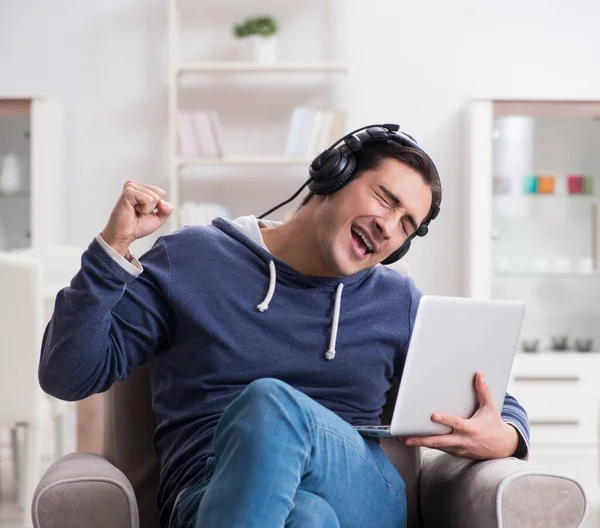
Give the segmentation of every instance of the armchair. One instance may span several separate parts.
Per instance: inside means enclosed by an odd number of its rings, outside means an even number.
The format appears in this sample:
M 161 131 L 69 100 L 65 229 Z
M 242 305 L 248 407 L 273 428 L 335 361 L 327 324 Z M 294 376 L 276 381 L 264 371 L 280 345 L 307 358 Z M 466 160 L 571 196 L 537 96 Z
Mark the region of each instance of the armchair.
M 103 456 L 88 454 L 70 454 L 56 462 L 49 468 L 37 487 L 32 507 L 35 528 L 98 528 L 109 526 L 116 528 L 159 528 L 158 511 L 155 501 L 158 483 L 158 460 L 151 444 L 155 421 L 151 406 L 149 365 L 145 365 L 135 370 L 127 381 L 116 383 L 104 396 L 105 435 Z M 511 459 L 477 462 L 455 458 L 444 453 L 407 447 L 395 439 L 385 439 L 381 445 L 406 482 L 408 505 L 408 528 L 502 527 L 563 528 L 580 526 L 586 513 L 585 495 L 580 485 L 568 477 L 552 474 L 526 461 Z M 395 399 L 396 386 L 390 393 L 382 417 L 384 421 L 388 418 Z

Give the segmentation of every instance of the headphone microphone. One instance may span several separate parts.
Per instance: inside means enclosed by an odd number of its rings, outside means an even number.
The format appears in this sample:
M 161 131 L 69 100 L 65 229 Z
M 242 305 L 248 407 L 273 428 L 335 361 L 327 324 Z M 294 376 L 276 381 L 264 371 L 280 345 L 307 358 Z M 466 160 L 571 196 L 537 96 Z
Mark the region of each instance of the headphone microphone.
M 399 125 L 387 123 L 363 126 L 347 134 L 315 157 L 309 167 L 310 178 L 296 191 L 293 196 L 264 213 L 257 218 L 261 219 L 294 200 L 307 185 L 313 194 L 322 195 L 331 194 L 339 190 L 353 178 L 357 164 L 356 154 L 362 149 L 365 144 L 374 143 L 396 143 L 400 145 L 417 149 L 427 157 L 435 171 L 436 176 L 439 177 L 435 164 L 428 154 L 421 148 L 413 137 L 401 131 Z M 429 223 L 439 215 L 441 201 L 433 202 L 428 214 L 416 231 L 409 236 L 400 247 L 381 263 L 385 265 L 392 264 L 404 256 L 410 248 L 411 240 L 417 236 L 422 237 L 428 233 Z

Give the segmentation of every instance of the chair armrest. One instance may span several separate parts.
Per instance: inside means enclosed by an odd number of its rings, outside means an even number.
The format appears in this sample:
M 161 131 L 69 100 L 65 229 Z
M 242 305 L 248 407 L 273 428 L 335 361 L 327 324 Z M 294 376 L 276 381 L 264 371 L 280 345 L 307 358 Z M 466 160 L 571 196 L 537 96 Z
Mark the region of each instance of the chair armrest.
M 125 475 L 101 456 L 89 453 L 76 453 L 67 455 L 56 462 L 47 470 L 36 489 L 32 505 L 32 515 L 35 528 L 104 528 L 108 526 L 115 528 L 139 528 L 139 518 L 135 495 L 132 487 Z
M 587 512 L 586 498 L 583 489 L 574 479 L 546 471 L 540 466 L 513 458 L 502 459 L 479 462 L 454 457 L 448 454 L 424 449 L 420 485 L 421 510 L 425 528 L 443 526 L 449 528 L 472 526 L 483 528 L 499 527 L 506 528 L 526 527 L 537 528 L 564 528 L 580 526 Z

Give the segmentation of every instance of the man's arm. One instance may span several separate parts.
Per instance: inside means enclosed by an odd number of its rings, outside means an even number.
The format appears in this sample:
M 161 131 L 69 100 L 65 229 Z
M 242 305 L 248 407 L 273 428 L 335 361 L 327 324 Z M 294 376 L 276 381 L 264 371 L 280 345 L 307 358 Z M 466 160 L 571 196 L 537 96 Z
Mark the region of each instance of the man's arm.
M 58 398 L 66 400 L 77 400 L 108 389 L 115 381 L 125 379 L 135 366 L 145 361 L 160 347 L 168 345 L 172 339 L 172 317 L 169 302 L 171 274 L 170 262 L 164 240 L 160 239 L 144 257 L 144 272 L 129 255 L 129 247 L 134 241 L 155 231 L 162 226 L 174 209 L 164 199 L 165 191 L 151 185 L 127 181 L 101 237 L 96 238 L 82 256 L 82 267 L 68 287 L 58 293 L 54 313 L 44 333 L 38 375 L 40 384 L 45 391 Z
M 58 293 L 53 315 L 44 333 L 38 374 L 40 383 L 44 391 L 60 399 L 74 401 L 108 389 L 116 381 L 125 379 L 134 367 L 148 360 L 157 348 L 168 344 L 172 338 L 172 318 L 168 300 L 170 280 L 170 265 L 164 240 L 160 239 L 143 258 L 144 270 L 137 278 L 112 259 L 98 241 L 94 240 L 82 256 L 82 267 L 69 286 Z
M 517 447 L 512 455 L 513 456 L 524 459 L 528 458 L 530 449 L 530 429 L 528 417 L 525 410 L 513 396 L 507 393 L 503 405 L 501 416 L 504 422 L 512 426 L 516 431 L 518 435 L 518 442 Z

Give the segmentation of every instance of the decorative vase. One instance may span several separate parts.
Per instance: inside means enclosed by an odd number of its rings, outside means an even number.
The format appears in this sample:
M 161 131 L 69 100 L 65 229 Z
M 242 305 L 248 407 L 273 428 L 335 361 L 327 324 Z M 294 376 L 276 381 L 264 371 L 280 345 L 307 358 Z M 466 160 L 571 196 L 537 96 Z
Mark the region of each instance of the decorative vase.
M 19 161 L 17 157 L 14 153 L 10 152 L 2 159 L 2 163 L 0 169 L 0 193 L 7 194 L 13 194 L 21 190 L 21 169 Z
M 271 64 L 275 62 L 276 58 L 277 44 L 277 40 L 276 36 L 270 36 L 266 37 L 258 35 L 253 35 L 248 38 L 250 42 L 252 61 L 262 64 Z

